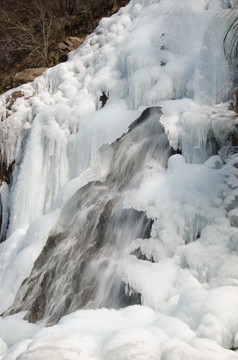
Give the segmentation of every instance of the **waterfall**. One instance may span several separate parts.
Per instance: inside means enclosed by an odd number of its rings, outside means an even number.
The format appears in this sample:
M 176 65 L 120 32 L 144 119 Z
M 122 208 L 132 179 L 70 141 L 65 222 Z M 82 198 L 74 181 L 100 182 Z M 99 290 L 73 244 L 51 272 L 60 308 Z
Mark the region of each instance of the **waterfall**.
M 128 5 L 110 18 L 103 18 L 96 29 L 77 50 L 69 54 L 68 61 L 48 70 L 33 82 L 7 92 L 0 97 L 0 163 L 0 358 L 6 360 L 61 359 L 136 360 L 237 359 L 238 340 L 238 258 L 238 198 L 237 115 L 233 110 L 232 93 L 236 79 L 234 74 L 236 51 L 236 22 L 237 10 L 235 2 L 215 0 L 131 0 Z
M 77 190 L 62 207 L 55 229 L 51 233 L 44 248 L 35 263 L 30 276 L 20 289 L 10 313 L 30 308 L 27 318 L 32 322 L 45 318 L 49 318 L 48 322 L 53 323 L 59 320 L 64 313 L 69 313 L 81 307 L 118 307 L 134 303 L 134 295 L 125 290 L 131 285 L 124 283 L 117 272 L 117 262 L 124 257 L 132 252 L 131 244 L 138 239 L 149 239 L 153 220 L 147 218 L 145 211 L 141 211 L 133 208 L 124 208 L 124 204 L 129 192 L 139 186 L 146 166 L 151 162 L 155 162 L 164 170 L 171 150 L 167 137 L 159 121 L 161 114 L 160 108 L 151 108 L 144 111 L 138 119 L 130 125 L 128 132 L 111 144 L 100 150 L 102 155 L 110 153 L 111 161 L 108 174 L 104 182 L 98 181 L 92 181 Z

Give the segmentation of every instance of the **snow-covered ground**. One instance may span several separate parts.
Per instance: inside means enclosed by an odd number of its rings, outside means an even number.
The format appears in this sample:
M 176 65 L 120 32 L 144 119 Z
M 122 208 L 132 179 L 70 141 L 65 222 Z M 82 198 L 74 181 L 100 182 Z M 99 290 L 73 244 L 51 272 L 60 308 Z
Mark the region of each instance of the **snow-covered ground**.
M 223 51 L 224 34 L 238 14 L 238 9 L 228 9 L 229 5 L 236 6 L 236 1 L 208 0 L 131 0 L 129 5 L 110 18 L 103 18 L 94 33 L 88 37 L 83 45 L 70 54 L 68 61 L 48 70 L 32 83 L 18 88 L 23 94 L 10 106 L 12 90 L 0 97 L 0 115 L 4 121 L 0 123 L 0 153 L 5 163 L 15 165 L 11 187 L 4 181 L 0 189 L 2 215 L 2 232 L 8 225 L 7 238 L 0 245 L 0 313 L 5 312 L 12 304 L 21 284 L 30 274 L 34 264 L 52 231 L 61 231 L 62 214 L 78 189 L 92 181 L 104 181 L 110 171 L 110 153 L 101 151 L 103 145 L 112 143 L 128 131 L 128 127 L 149 107 L 160 106 L 163 113 L 160 119 L 173 149 L 178 152 L 169 158 L 167 168 L 151 158 L 145 163 L 135 182 L 124 190 L 122 206 L 146 212 L 147 217 L 154 220 L 150 239 L 122 240 L 120 256 L 112 254 L 113 269 L 128 287 L 141 294 L 142 305 L 129 306 L 123 309 L 82 309 L 65 316 L 54 326 L 45 327 L 45 319 L 33 325 L 23 320 L 26 312 L 0 317 L 0 358 L 6 360 L 46 360 L 50 359 L 87 360 L 217 360 L 238 359 L 238 353 L 229 349 L 238 347 L 238 157 L 235 146 L 237 118 L 226 102 L 232 93 L 232 76 Z M 147 260 L 138 259 L 133 253 L 138 248 Z M 109 99 L 102 107 L 102 97 Z M 103 290 L 106 286 L 105 279 L 101 279 Z M 133 155 L 128 147 L 128 158 Z M 133 151 L 141 149 L 135 145 Z

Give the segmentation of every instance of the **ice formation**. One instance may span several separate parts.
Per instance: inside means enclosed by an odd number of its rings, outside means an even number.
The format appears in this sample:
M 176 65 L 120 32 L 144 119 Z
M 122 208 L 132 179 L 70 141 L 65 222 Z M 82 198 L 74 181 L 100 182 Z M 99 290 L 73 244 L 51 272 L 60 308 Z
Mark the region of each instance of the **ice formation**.
M 128 5 L 110 18 L 104 18 L 95 30 L 77 50 L 71 53 L 67 62 L 48 70 L 34 82 L 9 91 L 0 97 L 0 153 L 1 157 L 0 202 L 1 227 L 0 260 L 0 359 L 9 360 L 65 359 L 70 360 L 237 360 L 238 334 L 238 188 L 237 115 L 230 109 L 235 80 L 234 65 L 226 55 L 234 51 L 234 32 L 232 26 L 238 14 L 236 1 L 207 0 L 132 0 Z

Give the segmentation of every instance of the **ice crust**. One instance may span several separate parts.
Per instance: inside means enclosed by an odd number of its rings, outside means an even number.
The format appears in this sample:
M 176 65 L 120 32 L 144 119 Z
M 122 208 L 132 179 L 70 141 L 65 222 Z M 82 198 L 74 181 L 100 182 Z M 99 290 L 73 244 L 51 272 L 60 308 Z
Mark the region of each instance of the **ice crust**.
M 54 327 L 44 327 L 44 322 L 34 325 L 24 322 L 24 313 L 0 318 L 0 358 L 6 360 L 44 360 L 48 359 L 87 360 L 229 360 L 238 359 L 237 352 L 228 350 L 238 346 L 238 159 L 235 151 L 226 141 L 229 136 L 235 133 L 236 117 L 225 102 L 231 88 L 231 77 L 222 46 L 222 39 L 227 26 L 237 14 L 237 10 L 229 11 L 224 0 L 132 0 L 128 5 L 110 18 L 103 18 L 96 30 L 76 51 L 70 53 L 68 61 L 48 70 L 32 83 L 19 88 L 22 94 L 10 109 L 8 105 L 14 89 L 0 97 L 0 154 L 7 165 L 15 164 L 11 188 L 4 181 L 0 188 L 3 229 L 9 223 L 6 241 L 0 244 L 0 314 L 10 306 L 21 283 L 29 274 L 49 235 L 59 219 L 60 210 L 78 189 L 91 181 L 104 179 L 108 175 L 110 159 L 100 153 L 101 145 L 112 143 L 128 130 L 129 125 L 148 107 L 161 106 L 163 113 L 161 120 L 172 147 L 178 152 L 169 159 L 167 170 L 154 161 L 149 162 L 141 175 L 139 187 L 129 191 L 123 206 L 145 211 L 148 217 L 154 220 L 150 239 L 136 239 L 124 248 L 125 255 L 116 262 L 116 270 L 128 287 L 142 293 L 142 306 L 133 306 L 119 310 L 109 309 L 81 310 L 64 317 Z M 151 261 L 143 261 L 130 254 L 137 248 Z M 108 99 L 104 108 L 100 99 L 103 93 Z

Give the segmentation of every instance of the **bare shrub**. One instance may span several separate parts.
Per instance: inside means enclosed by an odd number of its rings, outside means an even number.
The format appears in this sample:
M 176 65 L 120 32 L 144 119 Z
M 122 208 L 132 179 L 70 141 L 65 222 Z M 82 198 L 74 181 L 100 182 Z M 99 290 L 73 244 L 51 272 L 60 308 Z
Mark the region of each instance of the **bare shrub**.
M 1 0 L 0 9 L 0 93 L 8 87 L 12 86 L 12 78 L 18 72 L 27 68 L 42 67 L 48 67 L 56 64 L 57 58 L 59 61 L 66 60 L 56 56 L 53 62 L 51 54 L 58 51 L 57 46 L 59 42 L 64 40 L 68 36 L 76 36 L 83 37 L 92 32 L 101 18 L 105 16 L 109 16 L 127 3 L 129 0 L 27 0 L 27 2 L 20 0 Z

